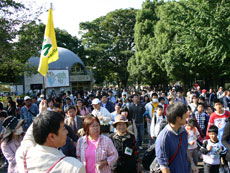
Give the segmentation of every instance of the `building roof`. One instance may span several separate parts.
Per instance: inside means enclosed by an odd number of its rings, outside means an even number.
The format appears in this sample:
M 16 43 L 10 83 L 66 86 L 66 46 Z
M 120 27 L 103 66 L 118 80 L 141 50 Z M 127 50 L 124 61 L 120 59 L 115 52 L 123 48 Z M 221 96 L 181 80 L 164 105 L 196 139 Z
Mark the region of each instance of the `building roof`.
M 66 70 L 66 69 L 70 70 L 74 64 L 78 63 L 79 64 L 83 67 L 84 71 L 86 71 L 86 69 L 85 65 L 81 59 L 76 54 L 69 50 L 65 48 L 59 47 L 58 46 L 59 57 L 60 58 L 56 61 L 49 64 L 49 70 Z M 33 56 L 27 61 L 33 66 L 39 66 L 39 62 L 40 58 L 39 57 L 35 57 Z

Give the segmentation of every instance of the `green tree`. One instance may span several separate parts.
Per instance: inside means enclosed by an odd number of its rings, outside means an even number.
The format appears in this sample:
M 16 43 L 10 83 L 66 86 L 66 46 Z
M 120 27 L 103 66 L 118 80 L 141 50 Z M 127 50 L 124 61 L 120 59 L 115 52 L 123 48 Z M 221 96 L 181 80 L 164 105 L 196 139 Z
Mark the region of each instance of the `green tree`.
M 152 85 L 162 83 L 167 83 L 166 72 L 160 68 L 156 61 L 152 55 L 151 50 L 151 46 L 150 46 L 152 38 L 156 37 L 154 31 L 156 23 L 160 20 L 158 16 L 157 15 L 158 6 L 162 5 L 163 3 L 164 2 L 159 2 L 156 0 L 153 1 L 147 0 L 142 4 L 142 8 L 141 10 L 137 12 L 135 28 L 135 51 L 136 49 L 135 55 L 129 60 L 129 64 L 128 68 L 130 73 L 133 78 L 137 80 L 138 83 L 143 83 Z
M 126 87 L 129 75 L 127 69 L 128 61 L 134 54 L 134 27 L 136 19 L 136 14 L 137 10 L 133 9 L 120 9 L 109 13 L 105 16 L 97 18 L 91 22 L 85 22 L 80 24 L 80 28 L 82 33 L 82 40 L 88 59 L 88 64 L 93 68 L 95 75 L 97 84 L 105 80 L 110 81 L 116 81 Z
M 226 66 L 229 62 L 229 30 L 230 2 L 224 0 L 220 1 L 190 0 L 191 1 L 169 2 L 160 8 L 160 13 L 161 19 L 157 24 L 155 32 L 156 32 L 156 36 L 153 42 L 157 43 L 152 45 L 152 53 L 157 59 L 158 64 L 165 68 L 168 75 L 171 79 L 183 81 L 183 83 L 188 85 L 191 79 L 197 78 L 204 79 L 212 79 L 214 82 L 219 77 L 225 74 L 229 74 Z
M 37 22 L 32 22 L 28 24 L 23 26 L 22 27 L 19 33 L 18 40 L 19 41 L 15 43 L 15 46 L 21 50 L 16 53 L 18 53 L 17 57 L 23 62 L 25 63 L 31 56 L 39 56 L 40 58 L 40 51 L 42 47 L 42 44 L 46 25 L 42 23 L 38 24 L 35 23 Z M 66 31 L 58 28 L 55 28 L 55 32 L 56 36 L 57 44 L 59 47 L 63 47 L 68 49 L 79 55 L 82 59 L 83 56 L 83 62 L 84 60 L 84 50 L 80 40 L 77 39 L 77 37 L 73 36 Z
M 229 75 L 228 65 L 230 60 L 229 58 L 230 44 L 229 40 L 230 10 L 230 2 L 225 0 L 217 1 L 193 0 L 169 1 L 157 6 L 153 4 L 157 1 L 152 2 L 147 0 L 144 4 L 141 10 L 137 16 L 137 21 L 135 29 L 136 52 L 135 57 L 130 60 L 130 73 L 137 76 L 142 75 L 141 80 L 149 76 L 148 73 L 154 75 L 159 66 L 163 73 L 166 72 L 169 79 L 173 81 L 182 81 L 185 85 L 189 85 L 194 78 L 212 80 L 214 85 L 219 77 Z M 147 21 L 150 17 L 143 14 L 151 14 L 152 11 L 152 23 Z M 142 72 L 144 68 L 150 70 L 148 71 Z M 155 8 L 150 8 L 150 4 Z M 144 30 L 143 28 L 149 28 Z
M 22 25 L 28 23 L 32 20 L 37 20 L 37 17 L 41 14 L 42 10 L 39 6 L 39 10 L 36 10 L 32 12 L 29 10 L 25 4 L 15 2 L 14 0 L 1 0 L 0 3 L 0 74 L 1 78 L 0 81 L 3 82 L 17 82 L 19 78 L 18 77 L 23 75 L 23 71 L 28 68 L 27 67 L 20 59 L 17 55 L 20 50 L 16 48 L 15 41 L 16 43 L 18 32 Z

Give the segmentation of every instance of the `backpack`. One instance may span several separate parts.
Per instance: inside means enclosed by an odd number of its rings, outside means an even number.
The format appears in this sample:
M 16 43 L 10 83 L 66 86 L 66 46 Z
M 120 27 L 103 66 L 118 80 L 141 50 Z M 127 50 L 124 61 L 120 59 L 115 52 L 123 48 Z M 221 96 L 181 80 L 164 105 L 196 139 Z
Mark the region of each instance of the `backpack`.
M 144 153 L 142 160 L 142 164 L 144 169 L 149 171 L 150 170 L 150 166 L 153 161 L 155 158 L 156 157 L 155 152 L 155 144 L 152 144 Z
M 153 161 L 154 160 L 156 156 L 155 149 L 155 144 L 152 144 L 144 153 L 142 160 L 142 164 L 144 169 L 146 170 L 150 170 L 150 166 Z M 168 124 L 166 120 L 165 119 L 161 122 L 160 127 L 160 131 L 164 129 L 164 127 Z

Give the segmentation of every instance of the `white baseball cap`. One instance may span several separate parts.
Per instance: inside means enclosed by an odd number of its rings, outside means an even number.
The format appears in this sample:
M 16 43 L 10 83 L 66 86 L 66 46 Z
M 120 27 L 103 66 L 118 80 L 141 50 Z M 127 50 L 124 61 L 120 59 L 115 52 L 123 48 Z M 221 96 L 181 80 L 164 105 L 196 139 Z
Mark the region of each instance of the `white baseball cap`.
M 97 98 L 95 98 L 94 100 L 93 98 L 92 105 L 99 104 L 100 102 L 101 101 Z
M 24 99 L 24 101 L 29 100 L 30 100 L 32 99 L 28 96 L 25 96 Z

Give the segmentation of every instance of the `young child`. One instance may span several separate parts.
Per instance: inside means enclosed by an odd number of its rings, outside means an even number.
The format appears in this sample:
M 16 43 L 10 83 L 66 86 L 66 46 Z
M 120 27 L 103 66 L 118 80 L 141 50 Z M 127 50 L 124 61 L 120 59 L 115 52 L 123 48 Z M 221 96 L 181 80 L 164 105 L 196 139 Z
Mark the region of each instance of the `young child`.
M 206 134 L 206 130 L 207 126 L 206 121 L 206 113 L 204 111 L 204 107 L 203 103 L 198 103 L 197 107 L 197 111 L 195 113 L 195 117 L 200 127 L 200 128 L 204 134 Z
M 223 109 L 223 104 L 221 100 L 217 99 L 215 101 L 214 99 L 214 104 L 215 112 L 212 113 L 209 120 L 208 127 L 208 128 L 213 125 L 217 126 L 218 128 L 218 138 L 220 139 L 222 139 L 222 136 L 223 132 L 226 122 L 226 118 L 230 117 L 230 112 L 227 112 L 229 111 Z M 208 132 L 206 138 L 209 139 Z M 221 140 L 220 141 L 219 143 L 221 143 Z
M 218 135 L 218 130 L 217 126 L 213 125 L 214 126 L 210 126 L 210 129 L 209 127 L 208 132 L 210 139 L 206 140 L 203 144 L 203 146 L 201 149 L 201 153 L 203 154 L 204 168 L 204 173 L 218 173 L 221 161 L 220 163 L 220 154 L 223 150 L 223 147 L 219 144 Z
M 208 125 L 209 119 L 210 117 L 213 112 L 213 108 L 211 106 L 207 106 L 206 113 L 206 121 Z
M 199 136 L 199 132 L 197 128 L 194 126 L 196 126 L 196 122 L 195 119 L 189 118 L 188 120 L 187 118 L 187 123 L 185 127 L 186 132 L 187 130 L 188 136 L 188 151 L 189 151 L 195 165 L 197 166 L 199 154 L 197 148 L 198 148 L 197 141 L 197 140 Z
M 150 133 L 151 137 L 155 143 L 156 138 L 158 135 L 160 131 L 161 122 L 165 119 L 166 119 L 166 116 L 163 115 L 163 107 L 160 105 L 158 105 L 156 111 L 156 113 L 152 119 L 150 127 Z

